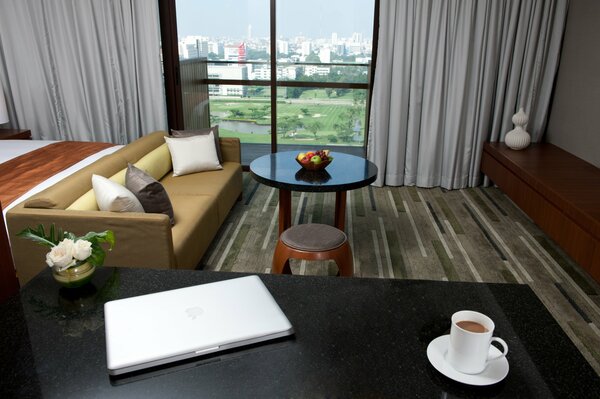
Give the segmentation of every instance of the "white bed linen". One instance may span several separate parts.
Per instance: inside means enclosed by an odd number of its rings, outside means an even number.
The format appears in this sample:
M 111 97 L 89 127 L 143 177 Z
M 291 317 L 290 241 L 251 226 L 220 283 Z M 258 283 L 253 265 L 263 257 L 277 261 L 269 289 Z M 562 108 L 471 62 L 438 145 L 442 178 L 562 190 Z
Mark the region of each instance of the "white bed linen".
M 91 155 L 66 169 L 54 175 L 31 189 L 21 196 L 16 199 L 10 204 L 3 209 L 4 217 L 6 224 L 6 212 L 14 206 L 30 197 L 54 184 L 79 170 L 106 155 L 108 155 L 123 147 L 123 145 L 115 145 L 117 146 L 110 147 Z M 52 142 L 52 141 L 46 143 L 46 145 Z M 90 188 L 91 186 L 91 180 L 90 182 Z
M 3 163 L 18 156 L 22 155 L 29 152 L 43 147 L 53 143 L 58 142 L 51 140 L 0 140 L 0 163 Z

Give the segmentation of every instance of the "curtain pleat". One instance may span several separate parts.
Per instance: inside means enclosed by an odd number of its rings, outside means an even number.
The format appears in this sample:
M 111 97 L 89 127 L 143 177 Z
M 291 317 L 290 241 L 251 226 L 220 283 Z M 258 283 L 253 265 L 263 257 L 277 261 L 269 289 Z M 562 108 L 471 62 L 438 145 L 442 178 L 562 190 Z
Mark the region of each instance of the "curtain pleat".
M 370 125 L 368 156 L 380 169 L 376 185 L 415 185 L 423 187 L 439 186 L 452 189 L 478 185 L 481 181 L 480 164 L 482 147 L 485 141 L 502 141 L 506 133 L 513 128 L 511 117 L 522 106 L 529 115 L 528 129 L 534 142 L 541 139 L 545 128 L 551 94 L 560 54 L 560 47 L 569 0 L 523 0 L 519 1 L 481 0 L 381 0 L 379 38 Z
M 11 125 L 30 128 L 35 139 L 101 141 L 125 144 L 152 131 L 166 128 L 166 110 L 161 68 L 159 19 L 157 2 L 144 0 L 23 0 L 0 3 L 0 54 L 5 60 L 0 65 L 2 81 L 6 95 L 13 107 L 16 120 L 11 120 Z

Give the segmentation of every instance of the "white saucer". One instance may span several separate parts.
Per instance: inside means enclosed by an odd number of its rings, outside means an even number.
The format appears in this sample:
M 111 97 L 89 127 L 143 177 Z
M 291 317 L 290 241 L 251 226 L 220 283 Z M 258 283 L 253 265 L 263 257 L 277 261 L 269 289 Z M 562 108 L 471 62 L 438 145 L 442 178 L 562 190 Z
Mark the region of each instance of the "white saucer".
M 465 374 L 454 369 L 450 364 L 446 362 L 445 356 L 449 345 L 449 335 L 444 335 L 435 339 L 428 345 L 427 352 L 428 359 L 435 369 L 450 379 L 466 384 L 480 386 L 491 385 L 499 382 L 505 378 L 509 370 L 509 365 L 506 356 L 490 362 L 484 370 L 484 371 L 478 374 Z M 500 350 L 490 344 L 490 355 L 496 356 L 501 354 Z

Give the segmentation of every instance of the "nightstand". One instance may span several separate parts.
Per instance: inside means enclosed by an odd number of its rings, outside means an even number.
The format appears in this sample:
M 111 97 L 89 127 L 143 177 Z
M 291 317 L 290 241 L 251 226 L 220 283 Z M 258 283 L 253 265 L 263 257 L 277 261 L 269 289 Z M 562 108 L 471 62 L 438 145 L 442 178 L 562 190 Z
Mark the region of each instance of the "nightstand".
M 0 129 L 0 140 L 7 140 L 20 139 L 31 140 L 31 131 L 29 130 L 13 129 Z

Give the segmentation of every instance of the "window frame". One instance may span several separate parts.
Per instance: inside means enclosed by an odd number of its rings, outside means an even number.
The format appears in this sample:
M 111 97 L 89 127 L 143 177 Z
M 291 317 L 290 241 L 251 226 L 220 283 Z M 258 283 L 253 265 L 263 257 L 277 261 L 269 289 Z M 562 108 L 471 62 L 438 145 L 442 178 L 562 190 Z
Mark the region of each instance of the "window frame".
M 364 66 L 368 67 L 367 83 L 319 82 L 312 82 L 277 80 L 277 63 L 277 57 L 272 55 L 277 53 L 276 16 L 276 6 L 277 0 L 270 0 L 270 52 L 271 56 L 269 61 L 237 61 L 209 60 L 208 63 L 225 64 L 259 64 L 270 65 L 271 75 L 269 80 L 229 79 L 218 79 L 210 78 L 202 80 L 201 84 L 260 86 L 270 87 L 271 107 L 271 132 L 277 132 L 277 88 L 285 87 L 359 89 L 367 90 L 366 109 L 366 122 L 370 121 L 370 107 L 377 55 L 379 20 L 379 0 L 374 0 L 372 51 L 371 62 L 367 64 L 341 63 L 331 64 L 335 66 Z M 169 129 L 181 130 L 185 128 L 184 121 L 177 28 L 176 5 L 176 0 L 158 0 L 159 6 L 164 80 L 168 122 Z M 277 134 L 271 133 L 271 153 L 277 152 Z M 368 141 L 368 123 L 365 123 L 364 142 L 362 148 L 365 154 Z M 296 62 L 288 65 L 323 65 L 320 63 Z

